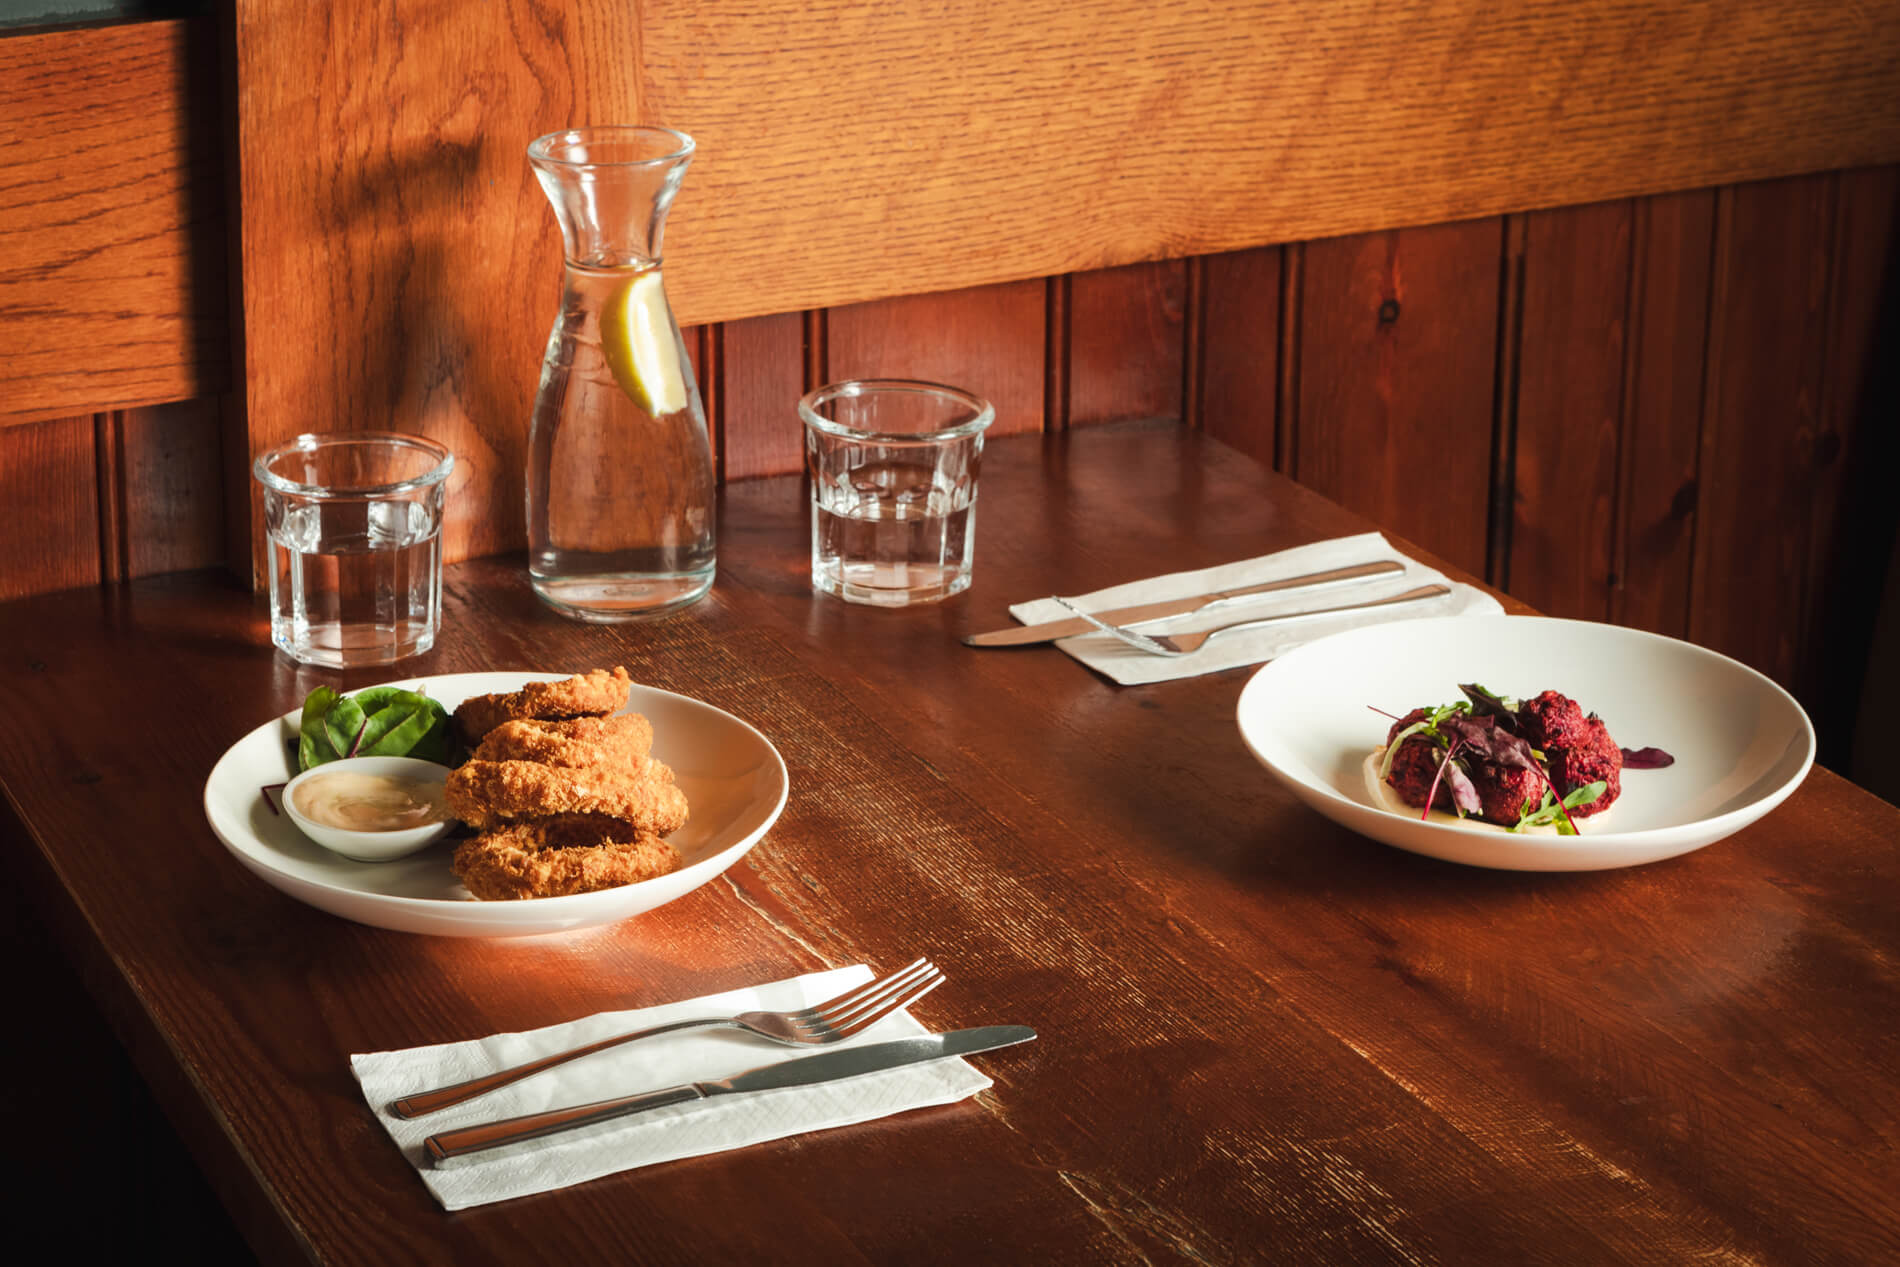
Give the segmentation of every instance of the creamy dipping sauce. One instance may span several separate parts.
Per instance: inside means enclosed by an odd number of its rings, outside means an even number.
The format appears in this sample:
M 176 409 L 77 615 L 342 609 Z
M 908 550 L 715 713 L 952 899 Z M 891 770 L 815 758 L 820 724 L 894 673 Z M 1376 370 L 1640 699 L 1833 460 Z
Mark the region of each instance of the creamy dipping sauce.
M 294 794 L 295 809 L 308 819 L 328 827 L 361 832 L 401 831 L 444 821 L 447 817 L 443 783 L 357 773 L 316 774 L 300 783 Z
M 1462 817 L 1434 808 L 1424 811 L 1405 802 L 1396 790 L 1378 776 L 1384 758 L 1385 748 L 1375 748 L 1365 761 L 1363 768 L 1366 785 L 1375 805 L 1382 809 L 1417 820 L 1423 815 L 1424 820 L 1472 829 L 1522 836 L 1559 834 L 1555 825 L 1538 825 L 1515 830 L 1474 817 Z M 1579 834 L 1587 834 L 1604 828 L 1605 822 L 1614 811 L 1613 806 L 1596 814 L 1575 819 Z

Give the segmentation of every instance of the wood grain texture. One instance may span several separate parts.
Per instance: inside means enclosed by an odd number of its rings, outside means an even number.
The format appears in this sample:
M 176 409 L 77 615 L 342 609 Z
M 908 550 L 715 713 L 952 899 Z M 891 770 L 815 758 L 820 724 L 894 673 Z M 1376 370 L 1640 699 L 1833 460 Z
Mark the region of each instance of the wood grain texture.
M 1305 246 L 1300 309 L 1298 397 L 1289 471 L 1302 483 L 1476 573 L 1485 569 L 1494 413 L 1501 237 L 1498 220 L 1328 240 Z
M 1796 684 L 1826 742 L 1822 754 L 1844 765 L 1852 754 L 1860 769 L 1867 767 L 1850 741 L 1857 711 L 1883 716 L 1889 706 L 1885 699 L 1863 699 L 1863 678 L 1875 671 L 1873 660 L 1891 657 L 1900 644 L 1878 641 L 1875 630 L 1883 600 L 1885 566 L 1900 545 L 1900 500 L 1892 495 L 1891 477 L 1900 462 L 1900 274 L 1900 167 L 1837 173 L 1826 356 L 1813 457 L 1816 470 L 1807 559 L 1808 601 L 1802 616 L 1802 667 Z M 1900 752 L 1900 740 L 1874 740 L 1885 755 Z
M 1612 594 L 1612 620 L 1674 637 L 1687 636 L 1696 513 L 1707 333 L 1710 319 L 1710 260 L 1715 194 L 1704 191 L 1637 200 L 1634 216 L 1634 270 L 1618 501 L 1620 520 L 1617 570 L 1620 580 Z
M 1070 279 L 1067 301 L 1067 423 L 1073 425 L 1158 417 L 1182 418 L 1185 333 L 1186 266 L 1180 260 L 1079 273 Z
M 908 296 L 832 309 L 827 317 L 826 376 L 831 381 L 872 377 L 914 378 L 945 383 L 981 395 L 995 407 L 996 419 L 989 434 L 997 436 L 1043 429 L 1046 290 L 1040 282 L 1021 282 L 929 296 Z
M 538 134 L 585 121 L 634 122 L 641 116 L 639 24 L 629 6 L 584 3 L 556 16 L 523 4 L 472 7 L 435 0 L 387 0 L 365 5 L 283 5 L 264 0 L 241 0 L 234 6 L 245 318 L 246 406 L 252 454 L 307 430 L 378 428 L 429 433 L 458 456 L 444 538 L 450 558 L 520 549 L 525 540 L 522 486 L 532 396 L 563 280 L 557 223 L 528 170 L 524 148 Z M 261 542 L 257 503 L 253 497 L 253 541 Z
M 803 314 L 791 313 L 722 323 L 720 327 L 723 352 L 719 407 L 724 478 L 735 479 L 796 472 L 803 468 L 803 431 L 797 415 L 797 402 L 806 390 Z
M 188 398 L 221 390 L 228 380 L 225 219 L 216 101 L 215 31 L 208 21 L 162 21 L 0 37 L 0 335 L 7 347 L 0 365 L 0 424 Z
M 1193 420 L 1202 430 L 1269 466 L 1277 466 L 1281 357 L 1282 283 L 1285 248 L 1274 247 L 1210 256 L 1202 261 L 1201 332 L 1194 371 L 1199 381 L 1199 417 Z
M 225 561 L 225 500 L 222 408 L 217 397 L 125 411 L 120 417 L 125 491 L 126 576 L 137 577 L 210 566 Z
M 669 228 L 669 291 L 687 325 L 967 289 L 1156 259 L 1898 157 L 1896 28 L 1860 8 L 1809 1 L 1764 12 L 1739 0 L 1714 0 L 1664 16 L 1607 4 L 1518 6 L 1506 14 L 1421 0 L 1275 0 L 1154 6 L 1135 0 L 1042 0 L 949 7 L 923 0 L 880 6 L 800 0 L 568 0 L 555 9 L 521 0 L 472 7 L 440 0 L 293 5 L 241 0 L 234 6 L 247 407 L 253 451 L 310 426 L 388 426 L 430 432 L 464 459 L 470 508 L 450 510 L 450 557 L 519 548 L 523 432 L 558 275 L 554 228 L 521 155 L 534 134 L 579 122 L 661 120 L 687 128 L 702 146 Z M 1011 396 L 1009 426 L 1036 415 Z
M 1718 315 L 1711 334 L 1700 460 L 1700 492 L 1689 633 L 1692 639 L 1743 661 L 1788 686 L 1794 685 L 1801 651 L 1802 618 L 1763 620 L 1763 611 L 1804 612 L 1816 481 L 1815 452 L 1824 366 L 1835 189 L 1825 176 L 1739 186 L 1718 199 L 1712 307 Z
M 641 35 L 648 109 L 694 132 L 708 155 L 694 212 L 683 214 L 673 243 L 684 266 L 677 302 L 693 321 L 803 308 L 1385 228 L 1439 222 L 1900 158 L 1900 32 L 1873 7 L 1805 0 L 1771 7 L 1713 0 L 1664 11 L 1606 3 L 1444 4 L 1423 0 L 1257 0 L 1154 5 L 1141 0 L 1027 0 L 952 6 L 921 0 L 870 6 L 839 0 L 646 0 Z
M 202 773 L 235 737 L 333 675 L 294 670 L 249 637 L 252 603 L 241 587 L 202 574 L 133 583 L 112 611 L 84 592 L 0 605 L 0 644 L 42 665 L 17 688 L 32 729 L 0 721 L 0 813 L 21 820 L 0 842 L 60 941 L 266 1258 L 326 1262 L 679 1262 L 780 1244 L 788 1262 L 1235 1262 L 1382 1263 L 1875 1262 L 1900 1254 L 1892 1061 L 1900 812 L 1817 768 L 1787 805 L 1719 846 L 1656 866 L 1575 876 L 1458 868 L 1380 847 L 1321 819 L 1261 771 L 1231 730 L 1240 671 L 1119 689 L 1054 651 L 972 653 L 958 635 L 1001 624 L 1021 594 L 1110 584 L 1136 569 L 1201 565 L 1363 528 L 1361 520 L 1187 428 L 1106 426 L 999 441 L 989 449 L 978 583 L 959 601 L 893 613 L 815 599 L 799 585 L 806 493 L 798 477 L 735 482 L 726 489 L 727 548 L 714 598 L 672 619 L 632 629 L 581 627 L 543 611 L 508 560 L 477 560 L 451 570 L 444 641 L 408 671 L 428 675 L 530 661 L 556 671 L 625 662 L 642 680 L 735 710 L 775 740 L 790 766 L 794 797 L 768 838 L 720 880 L 636 920 L 590 932 L 509 942 L 413 937 L 347 924 L 286 899 L 239 868 L 200 822 Z M 1027 1020 L 1041 1040 L 979 1061 L 995 1088 L 956 1106 L 617 1176 L 540 1197 L 442 1215 L 366 1111 L 347 1055 L 533 1026 L 848 963 L 901 963 L 921 948 L 947 967 L 951 981 L 917 1009 L 932 1028 Z M 121 826 L 131 815 L 154 825 L 145 849 L 125 849 Z
M 10 528 L 0 536 L 0 599 L 97 583 L 102 579 L 101 546 L 94 421 L 89 417 L 50 420 L 0 428 L 0 504 L 7 505 Z
M 1550 616 L 1604 620 L 1610 609 L 1630 279 L 1631 203 L 1617 202 L 1526 215 L 1514 409 L 1512 527 L 1506 588 Z

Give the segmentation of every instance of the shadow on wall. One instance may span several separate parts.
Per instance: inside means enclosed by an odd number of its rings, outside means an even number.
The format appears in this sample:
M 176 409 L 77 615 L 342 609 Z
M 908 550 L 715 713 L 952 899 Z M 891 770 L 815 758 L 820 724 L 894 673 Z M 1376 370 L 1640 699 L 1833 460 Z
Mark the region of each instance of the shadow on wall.
M 1838 700 L 1840 729 L 1848 738 L 1848 750 L 1832 757 L 1823 747 L 1821 760 L 1891 803 L 1900 804 L 1900 620 L 1900 499 L 1893 496 L 1892 473 L 1900 467 L 1900 226 L 1897 222 L 1889 244 L 1879 312 L 1865 362 L 1868 367 L 1858 403 L 1859 434 L 1865 438 L 1865 450 L 1853 458 L 1853 483 L 1840 505 L 1844 522 L 1861 524 L 1866 537 L 1831 562 L 1824 612 L 1827 627 L 1852 639 L 1825 656 L 1818 703 L 1832 713 L 1833 707 L 1821 701 Z M 1830 718 L 1816 715 L 1817 729 Z

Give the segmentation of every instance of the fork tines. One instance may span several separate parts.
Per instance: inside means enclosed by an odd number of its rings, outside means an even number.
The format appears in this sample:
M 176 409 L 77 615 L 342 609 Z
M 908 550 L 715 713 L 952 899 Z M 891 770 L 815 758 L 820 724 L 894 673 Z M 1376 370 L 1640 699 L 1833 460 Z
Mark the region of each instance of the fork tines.
M 813 1040 L 836 1040 L 854 1035 L 890 1013 L 915 1002 L 944 981 L 944 975 L 925 958 L 920 958 L 902 970 L 798 1014 L 795 1023 Z

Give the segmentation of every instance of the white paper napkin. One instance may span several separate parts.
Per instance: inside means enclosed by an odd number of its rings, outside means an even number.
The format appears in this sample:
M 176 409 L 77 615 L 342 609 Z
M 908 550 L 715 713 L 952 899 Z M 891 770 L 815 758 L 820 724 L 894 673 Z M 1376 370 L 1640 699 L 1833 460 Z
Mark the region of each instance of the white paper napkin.
M 498 1034 L 484 1039 L 352 1056 L 352 1068 L 373 1111 L 445 1209 L 453 1210 L 551 1190 L 640 1166 L 711 1153 L 964 1099 L 992 1082 L 961 1058 L 940 1059 L 820 1085 L 716 1097 L 653 1110 L 509 1149 L 492 1159 L 464 1161 L 450 1169 L 432 1169 L 421 1145 L 427 1137 L 445 1129 L 699 1081 L 824 1051 L 915 1036 L 928 1032 L 903 1010 L 886 1017 L 847 1043 L 821 1048 L 791 1048 L 726 1029 L 699 1029 L 658 1036 L 568 1063 L 455 1107 L 409 1121 L 390 1115 L 386 1106 L 403 1095 L 459 1081 L 611 1035 L 682 1019 L 730 1015 L 749 1010 L 789 1010 L 816 1004 L 872 979 L 870 968 L 859 965 L 657 1007 L 601 1014 L 525 1033 Z
M 1396 551 L 1379 532 L 1316 543 L 1217 567 L 1150 578 L 1070 598 L 1079 608 L 1091 612 L 1197 595 L 1381 559 L 1398 559 L 1406 570 L 1371 581 L 1278 593 L 1138 626 L 1148 634 L 1197 631 L 1255 617 L 1375 600 L 1435 582 L 1449 586 L 1453 593 L 1435 600 L 1295 621 L 1219 636 L 1188 657 L 1153 656 L 1098 631 L 1057 641 L 1057 647 L 1119 684 L 1136 685 L 1173 680 L 1274 659 L 1319 638 L 1359 626 L 1414 618 L 1502 613 L 1502 605 L 1484 591 L 1456 581 Z M 1072 615 L 1051 597 L 1012 605 L 1010 613 L 1026 624 L 1063 619 Z

